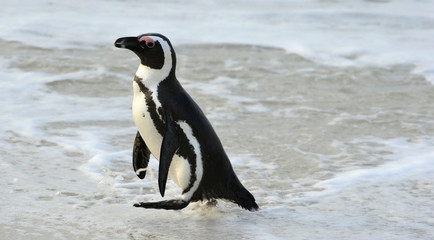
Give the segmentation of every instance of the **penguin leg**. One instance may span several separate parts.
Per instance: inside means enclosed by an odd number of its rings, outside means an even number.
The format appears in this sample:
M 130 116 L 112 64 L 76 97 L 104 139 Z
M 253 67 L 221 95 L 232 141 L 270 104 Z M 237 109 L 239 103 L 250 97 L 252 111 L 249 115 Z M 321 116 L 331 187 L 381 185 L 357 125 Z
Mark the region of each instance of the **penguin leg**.
M 212 207 L 216 207 L 218 203 L 216 199 L 211 199 L 207 201 L 206 206 Z
M 170 200 L 155 202 L 142 202 L 134 204 L 134 207 L 138 207 L 156 209 L 175 210 L 179 210 L 185 208 L 187 205 L 188 207 L 189 202 L 183 200 L 179 200 L 175 199 L 174 200 Z

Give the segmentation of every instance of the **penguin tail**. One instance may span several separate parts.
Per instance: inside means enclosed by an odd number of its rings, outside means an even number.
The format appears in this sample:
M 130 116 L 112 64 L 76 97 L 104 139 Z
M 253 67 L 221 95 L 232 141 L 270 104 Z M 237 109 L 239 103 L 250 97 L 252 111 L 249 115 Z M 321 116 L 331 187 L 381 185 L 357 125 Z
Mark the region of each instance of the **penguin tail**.
M 251 211 L 255 211 L 259 210 L 259 206 L 257 204 L 253 195 L 243 186 L 235 175 L 233 176 L 235 176 L 232 180 L 232 184 L 233 194 L 232 198 L 230 200 L 237 204 L 241 207 L 247 210 Z
M 255 203 L 255 199 L 253 196 L 248 190 L 243 187 L 241 191 L 237 193 L 236 194 L 237 197 L 235 201 L 234 202 L 244 209 L 251 211 L 257 211 L 259 208 L 256 202 Z

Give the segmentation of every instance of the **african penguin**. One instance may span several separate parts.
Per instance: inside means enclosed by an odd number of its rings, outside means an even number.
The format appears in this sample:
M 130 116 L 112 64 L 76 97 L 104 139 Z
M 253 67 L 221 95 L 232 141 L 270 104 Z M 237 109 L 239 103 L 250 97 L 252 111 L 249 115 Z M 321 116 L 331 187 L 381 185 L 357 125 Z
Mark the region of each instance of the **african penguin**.
M 182 190 L 182 196 L 178 199 L 156 202 L 143 202 L 135 204 L 136 207 L 177 210 L 184 208 L 192 201 L 206 200 L 213 201 L 219 198 L 228 200 L 237 204 L 243 208 L 252 211 L 259 210 L 253 196 L 241 183 L 235 173 L 219 139 L 208 120 L 200 108 L 179 83 L 175 75 L 176 61 L 175 51 L 168 38 L 160 34 L 150 33 L 134 37 L 124 37 L 115 41 L 115 47 L 132 50 L 140 59 L 140 64 L 133 81 L 134 94 L 132 108 L 134 121 L 138 129 L 133 148 L 133 166 L 139 178 L 144 179 L 149 159 L 151 153 L 159 162 L 158 184 L 161 195 L 164 197 L 167 178 L 169 174 L 173 180 Z

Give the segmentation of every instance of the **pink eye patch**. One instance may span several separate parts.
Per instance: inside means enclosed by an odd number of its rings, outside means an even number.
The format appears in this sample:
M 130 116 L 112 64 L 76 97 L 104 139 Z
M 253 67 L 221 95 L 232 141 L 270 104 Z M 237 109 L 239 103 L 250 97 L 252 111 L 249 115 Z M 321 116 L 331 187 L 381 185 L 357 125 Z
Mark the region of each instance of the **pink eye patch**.
M 143 42 L 143 40 L 148 48 L 153 48 L 155 46 L 155 42 L 152 38 L 145 36 L 141 37 L 139 40 L 139 42 Z

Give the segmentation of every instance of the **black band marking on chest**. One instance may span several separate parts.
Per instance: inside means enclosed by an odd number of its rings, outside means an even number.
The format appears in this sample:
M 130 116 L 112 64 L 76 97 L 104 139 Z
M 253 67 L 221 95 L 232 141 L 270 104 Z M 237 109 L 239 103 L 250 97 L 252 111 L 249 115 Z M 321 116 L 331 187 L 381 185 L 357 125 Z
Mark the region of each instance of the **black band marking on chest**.
M 141 81 L 142 79 L 137 76 L 135 76 L 134 80 L 138 85 L 140 89 L 140 91 L 144 93 L 147 107 L 147 111 L 148 111 L 153 122 L 159 134 L 162 136 L 164 135 L 165 123 L 164 114 L 158 115 L 160 114 L 158 112 L 162 113 L 163 111 L 161 107 L 157 108 L 155 103 L 153 100 L 153 92 L 148 89 Z

